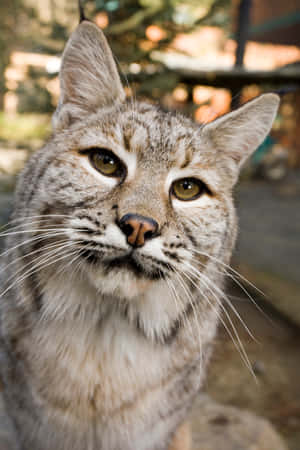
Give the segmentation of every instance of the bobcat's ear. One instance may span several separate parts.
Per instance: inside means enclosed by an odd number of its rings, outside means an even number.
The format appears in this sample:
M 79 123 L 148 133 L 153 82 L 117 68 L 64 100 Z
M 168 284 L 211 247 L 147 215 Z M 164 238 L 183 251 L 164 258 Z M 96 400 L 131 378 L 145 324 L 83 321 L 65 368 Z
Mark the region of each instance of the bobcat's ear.
M 75 121 L 80 120 L 83 116 L 96 112 L 98 108 L 110 105 L 124 100 L 125 95 L 113 56 L 103 32 L 92 22 L 82 21 L 78 26 L 71 36 L 65 48 L 62 58 L 62 63 L 60 73 L 60 83 L 61 91 L 59 104 L 53 118 L 53 127 L 56 129 L 66 127 Z
M 272 93 L 268 93 L 260 96 L 242 106 L 236 110 L 223 116 L 204 126 L 203 131 L 203 136 L 208 140 L 209 146 L 212 146 L 217 153 L 216 163 L 224 165 L 227 170 L 229 169 L 233 177 L 235 182 L 238 176 L 239 170 L 248 157 L 252 154 L 263 141 L 269 132 L 277 112 L 280 100 L 278 95 Z

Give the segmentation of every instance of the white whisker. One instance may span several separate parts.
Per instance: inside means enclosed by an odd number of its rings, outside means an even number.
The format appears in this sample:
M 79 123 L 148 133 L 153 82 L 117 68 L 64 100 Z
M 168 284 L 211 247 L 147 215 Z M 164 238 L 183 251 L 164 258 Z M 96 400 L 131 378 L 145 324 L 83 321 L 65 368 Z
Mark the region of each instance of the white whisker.
M 45 255 L 40 255 L 37 259 L 36 257 L 35 264 L 38 260 L 38 263 L 36 264 L 24 273 L 10 284 L 4 291 L 0 293 L 0 298 L 17 284 L 18 284 L 30 276 L 34 273 L 35 273 L 36 269 L 40 270 L 48 266 L 42 266 L 40 265 L 47 261 L 49 262 L 49 258 L 51 261 L 53 257 L 57 255 L 55 254 L 66 247 L 69 247 L 74 245 L 71 241 L 67 244 L 62 245 L 62 247 L 56 248 L 50 252 L 49 252 Z M 7 280 L 8 282 L 32 263 L 32 261 L 28 262 L 30 263 L 25 264 L 25 266 L 23 266 L 16 272 Z
M 234 344 L 238 350 L 245 364 L 253 376 L 256 381 L 256 377 L 253 371 L 253 369 L 243 344 L 238 334 L 237 330 L 224 306 L 212 289 L 203 278 L 203 274 L 197 271 L 192 273 L 192 274 L 202 282 L 211 293 L 215 299 L 220 306 L 226 317 L 232 329 L 235 336 L 236 340 L 234 339 L 232 334 L 228 327 L 222 318 L 220 314 L 218 314 L 219 319 L 229 334 Z M 194 285 L 196 287 L 200 288 L 191 277 L 189 277 L 188 273 L 184 272 L 184 273 Z M 207 296 L 206 299 L 213 308 L 213 306 Z M 187 268 L 190 272 L 191 267 L 187 265 Z M 224 298 L 224 294 L 221 290 L 222 294 L 223 299 Z M 249 329 L 250 336 L 254 337 L 252 336 L 252 335 Z M 205 277 L 206 281 L 209 278 Z M 216 288 L 215 286 L 212 287 Z
M 188 298 L 190 304 L 192 308 L 198 334 L 199 350 L 200 359 L 199 360 L 199 368 L 200 374 L 202 373 L 203 359 L 202 344 L 199 320 L 196 309 L 194 304 L 194 300 L 185 283 L 181 275 L 177 272 L 178 279 L 184 290 L 185 291 Z

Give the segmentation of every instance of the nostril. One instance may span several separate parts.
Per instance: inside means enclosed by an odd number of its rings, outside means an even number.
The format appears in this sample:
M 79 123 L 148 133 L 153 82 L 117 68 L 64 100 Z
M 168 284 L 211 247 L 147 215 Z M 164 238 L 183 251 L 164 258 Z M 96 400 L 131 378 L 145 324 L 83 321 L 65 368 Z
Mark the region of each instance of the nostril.
M 154 233 L 154 231 L 148 230 L 150 231 L 146 231 L 144 234 L 144 238 L 145 240 L 150 239 L 153 237 Z
M 126 236 L 130 236 L 133 232 L 134 230 L 133 226 L 127 223 L 123 224 L 121 224 L 121 229 Z

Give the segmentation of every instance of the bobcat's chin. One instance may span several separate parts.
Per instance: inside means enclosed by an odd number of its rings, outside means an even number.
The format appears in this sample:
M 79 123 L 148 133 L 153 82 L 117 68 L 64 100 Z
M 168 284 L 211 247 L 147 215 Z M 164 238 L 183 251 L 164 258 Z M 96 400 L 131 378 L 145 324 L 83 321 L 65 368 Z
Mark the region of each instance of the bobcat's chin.
M 108 254 L 103 251 L 91 250 L 87 250 L 81 254 L 82 259 L 85 263 L 84 265 L 89 276 L 99 292 L 110 295 L 116 295 L 127 298 L 134 297 L 142 294 L 151 284 L 164 279 L 169 276 L 172 271 L 172 264 L 161 260 L 150 253 L 138 248 L 132 248 L 125 251 L 113 252 L 116 254 Z
M 118 268 L 111 269 L 108 273 L 107 268 L 103 269 L 103 265 L 102 267 L 95 267 L 90 271 L 88 272 L 88 276 L 91 282 L 101 294 L 127 299 L 133 299 L 141 296 L 155 283 L 157 283 L 157 280 L 153 280 L 145 277 L 138 277 L 131 271 L 123 268 L 117 269 Z
M 95 252 L 88 252 L 84 257 L 88 269 L 87 272 L 89 279 L 99 292 L 106 295 L 110 295 L 128 299 L 140 296 L 153 285 L 166 277 L 165 271 L 159 268 L 158 263 L 148 257 L 137 255 L 134 250 L 122 256 L 105 258 L 102 258 Z

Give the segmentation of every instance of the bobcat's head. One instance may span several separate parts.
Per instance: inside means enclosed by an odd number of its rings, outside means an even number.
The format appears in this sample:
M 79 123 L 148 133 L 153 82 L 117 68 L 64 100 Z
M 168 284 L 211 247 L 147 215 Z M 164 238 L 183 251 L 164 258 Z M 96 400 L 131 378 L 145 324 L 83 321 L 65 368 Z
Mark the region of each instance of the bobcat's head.
M 206 290 L 218 279 L 223 264 L 228 264 L 236 234 L 236 224 L 231 192 L 238 176 L 241 165 L 263 140 L 269 131 L 277 110 L 279 100 L 276 94 L 262 95 L 233 112 L 201 126 L 178 114 L 165 113 L 159 107 L 132 99 L 126 99 L 111 51 L 101 30 L 91 23 L 83 20 L 71 37 L 64 52 L 60 74 L 61 90 L 60 102 L 53 120 L 54 134 L 47 146 L 35 154 L 22 177 L 30 180 L 32 188 L 23 193 L 22 183 L 19 190 L 24 206 L 35 214 L 48 218 L 47 227 L 58 231 L 49 237 L 65 251 L 55 261 L 55 269 L 77 273 L 89 280 L 99 293 L 133 302 L 142 297 L 159 315 L 168 308 L 168 291 L 173 290 L 174 299 L 180 289 L 188 293 L 199 286 Z M 188 301 L 188 295 L 178 297 L 177 309 L 184 309 Z M 151 290 L 151 298 L 146 297 Z

